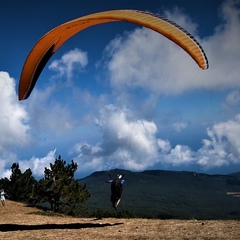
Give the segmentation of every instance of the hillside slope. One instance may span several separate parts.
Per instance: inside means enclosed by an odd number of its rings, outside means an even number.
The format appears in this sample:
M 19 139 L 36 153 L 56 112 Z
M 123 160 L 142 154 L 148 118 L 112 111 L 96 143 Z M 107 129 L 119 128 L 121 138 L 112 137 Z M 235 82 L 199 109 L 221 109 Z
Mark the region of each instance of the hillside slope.
M 63 240 L 76 239 L 86 240 L 87 239 L 99 239 L 103 240 L 112 239 L 127 239 L 131 240 L 138 239 L 167 239 L 172 239 L 176 240 L 191 239 L 200 240 L 205 239 L 212 240 L 219 239 L 238 240 L 240 235 L 239 221 L 234 220 L 222 221 L 224 220 L 214 221 L 178 220 L 165 220 L 135 219 L 126 219 L 106 218 L 102 219 L 82 218 L 75 218 L 67 216 L 58 216 L 33 214 L 33 212 L 43 213 L 37 209 L 29 207 L 23 204 L 7 200 L 8 207 L 4 208 L 0 206 L 0 213 L 1 217 L 0 222 L 0 240 L 40 240 L 59 239 Z
M 89 209 L 93 212 L 100 209 L 112 211 L 110 201 L 110 185 L 105 183 L 105 180 L 109 178 L 109 174 L 115 177 L 117 173 L 125 174 L 124 178 L 126 181 L 119 210 L 126 210 L 132 212 L 138 217 L 158 218 L 165 219 L 169 218 L 192 219 L 240 219 L 240 199 L 227 194 L 229 192 L 240 192 L 240 173 L 225 175 L 210 175 L 191 172 L 162 171 L 158 170 L 138 172 L 134 172 L 117 169 L 107 172 L 103 171 L 94 173 L 87 177 L 79 180 L 81 184 L 86 184 L 91 194 L 91 198 L 89 202 Z

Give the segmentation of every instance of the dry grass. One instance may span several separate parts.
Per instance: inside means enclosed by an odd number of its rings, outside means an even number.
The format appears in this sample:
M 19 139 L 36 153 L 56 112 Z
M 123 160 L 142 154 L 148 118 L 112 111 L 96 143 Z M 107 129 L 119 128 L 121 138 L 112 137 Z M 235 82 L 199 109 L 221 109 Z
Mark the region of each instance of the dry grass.
M 167 239 L 171 240 L 190 239 L 206 239 L 204 240 L 215 239 L 219 240 L 223 239 L 232 240 L 238 240 L 240 236 L 240 221 L 235 221 L 231 220 L 225 221 L 217 221 L 177 220 L 159 220 L 137 219 L 120 219 L 108 218 L 99 220 L 88 218 L 75 218 L 63 216 L 47 216 L 35 214 L 28 214 L 39 211 L 38 209 L 28 207 L 23 204 L 10 201 L 7 201 L 7 208 L 0 207 L 1 220 L 0 221 L 0 239 L 16 240 L 59 239 L 63 240 L 66 239 L 133 239 Z

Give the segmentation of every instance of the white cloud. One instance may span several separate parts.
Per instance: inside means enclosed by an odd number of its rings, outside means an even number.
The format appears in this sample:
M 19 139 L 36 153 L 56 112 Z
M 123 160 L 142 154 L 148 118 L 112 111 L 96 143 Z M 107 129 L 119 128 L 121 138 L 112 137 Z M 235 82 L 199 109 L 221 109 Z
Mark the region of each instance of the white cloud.
M 143 170 L 154 166 L 159 163 L 163 166 L 183 166 L 194 165 L 206 170 L 213 168 L 217 168 L 231 164 L 240 164 L 240 142 L 239 138 L 240 132 L 240 114 L 233 119 L 225 122 L 217 123 L 207 130 L 208 139 L 204 139 L 202 147 L 197 151 L 193 151 L 189 146 L 177 144 L 173 148 L 168 140 L 161 139 L 156 137 L 157 131 L 156 125 L 152 122 L 144 120 L 138 120 L 134 119 L 131 112 L 127 109 L 120 109 L 110 105 L 101 111 L 100 117 L 96 120 L 102 134 L 102 141 L 94 145 L 87 143 L 80 143 L 75 145 L 73 152 L 78 155 L 74 160 L 78 162 L 81 168 L 90 171 L 117 168 L 125 168 L 131 170 Z
M 171 149 L 171 145 L 169 141 L 167 139 L 167 141 L 162 139 L 158 139 L 157 144 L 158 142 L 159 151 L 160 149 L 161 153 L 165 154 L 169 152 Z
M 0 177 L 8 177 L 10 172 L 6 170 L 13 162 L 17 161 L 17 157 L 14 152 L 16 148 L 20 148 L 28 145 L 30 141 L 30 137 L 28 133 L 30 129 L 28 122 L 28 114 L 24 106 L 17 101 L 17 96 L 15 90 L 15 80 L 9 76 L 7 72 L 0 71 Z
M 177 144 L 174 148 L 171 148 L 169 143 L 162 140 L 162 145 L 163 150 L 166 143 L 166 151 L 161 152 L 163 153 L 161 158 L 163 159 L 162 163 L 170 165 L 177 166 L 189 164 L 194 164 L 199 166 L 206 170 L 207 169 L 216 168 L 233 164 L 240 164 L 240 141 L 239 137 L 240 133 L 240 113 L 233 118 L 225 122 L 220 122 L 215 124 L 210 128 L 207 129 L 208 138 L 203 140 L 203 145 L 198 151 L 194 152 L 190 147 Z
M 156 126 L 153 122 L 149 122 L 145 120 L 138 120 L 134 119 L 131 113 L 127 108 L 119 109 L 112 105 L 109 105 L 100 111 L 100 115 L 96 122 L 102 133 L 102 141 L 92 147 L 90 144 L 82 143 L 77 144 L 74 149 L 78 156 L 75 160 L 79 162 L 81 166 L 87 167 L 91 169 L 107 169 L 115 167 L 122 167 L 135 170 L 142 170 L 149 166 L 153 165 L 156 161 L 157 158 L 158 144 L 155 137 L 157 130 Z
M 22 172 L 29 168 L 31 169 L 34 176 L 37 177 L 43 177 L 45 168 L 49 168 L 50 164 L 55 162 L 56 156 L 55 158 L 56 149 L 52 151 L 50 151 L 47 155 L 47 156 L 41 158 L 33 157 L 29 160 L 20 160 L 19 162 L 19 166 Z
M 240 37 L 240 10 L 237 6 L 239 3 L 239 1 L 225 1 L 223 5 L 221 14 L 220 15 L 223 19 L 224 23 L 216 28 L 214 34 L 204 40 L 203 44 L 207 54 L 209 57 L 210 67 L 206 74 L 205 87 L 212 89 L 227 89 L 240 86 L 239 75 L 239 71 L 240 71 L 238 62 L 240 61 L 240 50 L 238 46 Z
M 159 163 L 168 166 L 185 166 L 194 164 L 205 169 L 210 169 L 214 167 L 219 167 L 227 165 L 240 163 L 240 142 L 239 138 L 240 130 L 240 114 L 234 118 L 225 122 L 220 122 L 213 125 L 207 132 L 208 138 L 203 140 L 203 145 L 197 152 L 193 151 L 190 147 L 178 144 L 173 148 L 168 140 L 157 138 L 157 126 L 152 122 L 141 119 L 136 119 L 130 110 L 126 108 L 120 109 L 113 105 L 109 105 L 99 111 L 99 116 L 95 121 L 102 135 L 102 140 L 96 144 L 92 145 L 88 143 L 77 143 L 71 152 L 78 156 L 73 159 L 81 166 L 77 171 L 84 172 L 100 170 L 105 170 L 113 168 L 125 168 L 131 170 L 143 170 L 152 167 Z M 32 157 L 30 160 L 23 160 L 19 162 L 22 169 L 31 168 L 35 176 L 42 176 L 44 168 L 48 166 L 50 162 L 54 162 L 54 150 L 45 157 L 41 158 Z M 10 174 L 5 171 L 5 175 Z
M 63 55 L 60 60 L 55 60 L 50 64 L 49 69 L 57 72 L 59 76 L 66 76 L 69 83 L 72 77 L 74 69 L 75 70 L 81 71 L 85 68 L 88 63 L 87 53 L 81 50 L 76 48 L 76 49 L 70 51 Z
M 0 72 L 0 130 L 0 143 L 1 141 L 0 149 L 1 151 L 5 149 L 11 148 L 13 146 L 24 145 L 28 143 L 29 139 L 27 132 L 29 130 L 29 126 L 27 125 L 28 117 L 27 111 L 25 110 L 24 106 L 20 104 L 17 100 L 15 89 L 15 82 L 13 78 L 11 78 L 7 72 Z
M 240 86 L 240 67 L 239 69 L 240 55 L 239 41 L 240 39 L 240 11 L 236 6 L 238 1 L 226 1 L 222 8 L 222 12 L 221 16 L 224 23 L 217 27 L 213 35 L 203 39 L 197 36 L 196 30 L 197 26 L 189 20 L 189 18 L 178 11 L 164 13 L 170 18 L 174 20 L 187 29 L 197 38 L 203 47 L 209 60 L 210 68 L 205 71 L 200 70 L 193 60 L 180 48 L 171 42 L 155 32 L 145 28 L 139 28 L 125 35 L 124 37 L 113 40 L 106 49 L 106 54 L 110 56 L 107 66 L 109 71 L 111 83 L 114 89 L 129 87 L 134 88 L 139 87 L 159 92 L 164 94 L 179 93 L 196 89 L 227 89 Z
M 0 178 L 6 177 L 10 177 L 11 173 L 11 165 L 15 162 L 19 163 L 22 172 L 26 170 L 27 168 L 31 168 L 35 176 L 42 176 L 44 171 L 45 167 L 49 166 L 49 163 L 55 161 L 54 155 L 55 151 L 50 152 L 46 157 L 41 158 L 37 158 L 33 157 L 29 160 L 19 160 L 16 151 L 17 150 L 21 151 L 24 147 L 28 147 L 31 141 L 32 144 L 34 140 L 29 133 L 33 130 L 30 129 L 31 118 L 35 116 L 32 116 L 33 110 L 29 112 L 29 106 L 27 107 L 23 104 L 28 102 L 22 103 L 18 101 L 15 89 L 15 80 L 9 76 L 8 72 L 0 72 L 0 143 Z M 52 119 L 48 118 L 48 122 L 46 124 L 50 125 L 54 125 L 55 131 L 57 127 L 59 127 L 58 131 L 60 131 L 62 128 L 61 124 L 57 125 L 56 123 L 63 121 L 63 119 L 58 120 L 56 115 L 52 123 L 53 117 Z M 48 112 L 47 103 L 45 105 L 46 109 L 38 112 L 38 119 L 43 122 L 47 119 L 44 117 L 50 116 L 46 113 Z M 36 113 L 40 107 L 39 100 L 36 100 L 35 109 Z M 64 113 L 63 109 L 58 108 L 59 112 Z M 34 96 L 30 99 L 34 101 Z M 29 101 L 30 105 L 31 110 L 31 101 Z M 46 94 L 47 90 L 42 94 Z M 67 124 L 66 122 L 63 124 Z
M 239 137 L 240 133 L 240 114 L 237 114 L 234 119 L 229 120 L 225 122 L 216 123 L 213 127 L 208 129 L 208 133 L 209 139 L 203 139 L 203 148 L 199 149 L 196 155 L 197 163 L 202 166 L 209 168 L 213 167 L 217 167 L 231 164 L 240 163 L 240 141 Z
M 190 147 L 178 144 L 172 149 L 171 149 L 169 153 L 163 156 L 163 163 L 166 164 L 174 166 L 177 166 L 189 164 L 194 162 L 194 153 L 191 149 Z

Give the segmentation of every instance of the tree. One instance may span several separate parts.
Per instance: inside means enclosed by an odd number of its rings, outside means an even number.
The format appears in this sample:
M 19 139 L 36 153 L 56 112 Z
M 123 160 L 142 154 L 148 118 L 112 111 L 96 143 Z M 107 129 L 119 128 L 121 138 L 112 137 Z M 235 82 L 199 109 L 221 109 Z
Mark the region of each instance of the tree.
M 44 178 L 39 181 L 36 185 L 34 191 L 36 196 L 38 196 L 38 202 L 50 202 L 51 210 L 58 212 L 62 212 L 73 215 L 78 215 L 86 210 L 86 202 L 90 196 L 90 194 L 87 189 L 85 185 L 81 185 L 78 181 L 74 179 L 74 174 L 77 169 L 77 164 L 72 161 L 68 165 L 60 156 L 55 160 L 54 164 L 50 163 L 50 168 L 45 168 L 44 174 Z
M 10 175 L 10 180 L 9 185 L 5 191 L 7 191 L 8 195 L 11 200 L 17 201 L 19 200 L 18 198 L 19 192 L 21 187 L 20 180 L 22 174 L 20 168 L 19 169 L 19 164 L 15 163 L 13 163 L 11 168 L 12 172 L 11 177 Z
M 21 201 L 31 203 L 33 199 L 32 199 L 34 187 L 37 182 L 35 178 L 32 176 L 32 172 L 31 169 L 27 169 L 21 176 L 20 181 L 20 186 L 21 186 L 20 190 L 18 194 L 18 199 Z
M 23 174 L 19 168 L 19 164 L 15 163 L 13 163 L 11 168 L 12 172 L 10 179 L 5 178 L 1 180 L 1 188 L 4 188 L 10 200 L 25 202 L 29 203 L 31 202 L 31 198 L 33 191 L 33 187 L 36 183 L 37 182 L 33 176 L 32 177 L 32 173 L 31 169 L 27 169 Z

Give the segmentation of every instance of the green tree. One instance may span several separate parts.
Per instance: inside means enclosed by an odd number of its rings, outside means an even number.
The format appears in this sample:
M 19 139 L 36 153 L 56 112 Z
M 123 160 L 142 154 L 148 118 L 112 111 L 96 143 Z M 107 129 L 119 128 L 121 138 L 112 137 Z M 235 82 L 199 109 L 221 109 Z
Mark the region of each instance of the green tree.
M 19 169 L 19 164 L 15 163 L 13 163 L 11 168 L 12 172 L 12 173 L 10 177 L 10 183 L 8 188 L 7 191 L 8 194 L 10 199 L 13 200 L 17 201 L 20 199 L 18 198 L 21 187 L 20 180 L 22 174 L 20 168 Z
M 19 164 L 15 163 L 13 163 L 11 168 L 12 172 L 10 178 L 10 179 L 5 178 L 1 180 L 0 184 L 1 186 L 6 192 L 10 200 L 25 202 L 30 203 L 32 199 L 33 188 L 37 181 L 35 179 L 32 175 L 32 173 L 31 169 L 27 169 L 23 174 L 19 168 Z
M 77 164 L 72 161 L 68 165 L 60 156 L 55 160 L 54 164 L 50 163 L 50 168 L 45 168 L 44 174 L 44 178 L 40 180 L 35 187 L 35 195 L 38 196 L 38 202 L 50 202 L 51 210 L 58 212 L 62 212 L 73 215 L 78 215 L 86 211 L 86 201 L 89 199 L 90 195 L 85 185 L 81 185 L 78 181 L 74 179 L 74 174 L 77 169 Z
M 21 187 L 19 190 L 20 190 L 18 194 L 18 200 L 21 201 L 25 202 L 30 203 L 34 200 L 32 199 L 34 187 L 35 186 L 37 182 L 35 178 L 32 176 L 32 172 L 31 169 L 27 169 L 21 176 L 20 181 L 19 180 Z

